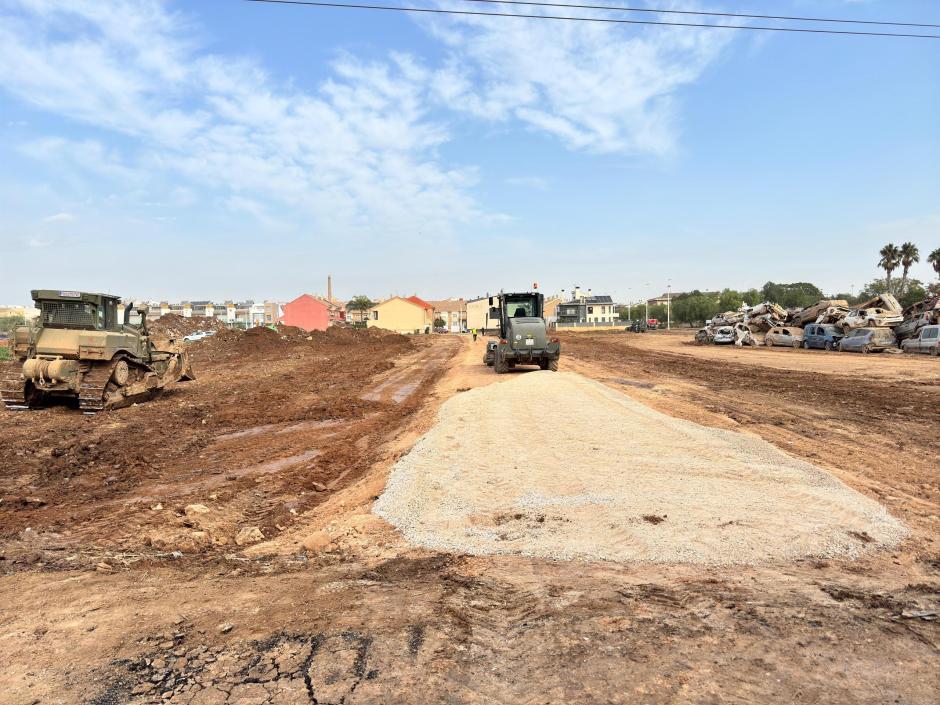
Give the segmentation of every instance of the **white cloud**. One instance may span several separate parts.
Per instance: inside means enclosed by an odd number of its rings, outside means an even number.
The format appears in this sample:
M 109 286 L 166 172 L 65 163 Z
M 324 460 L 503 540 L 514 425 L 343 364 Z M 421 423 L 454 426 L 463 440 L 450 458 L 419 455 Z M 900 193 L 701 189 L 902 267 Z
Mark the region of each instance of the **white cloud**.
M 688 28 L 647 28 L 599 23 L 476 17 L 421 20 L 423 25 L 451 50 L 449 61 L 433 76 L 436 97 L 451 107 L 493 121 L 517 120 L 535 130 L 555 136 L 571 148 L 590 152 L 665 155 L 674 149 L 678 130 L 674 95 L 681 86 L 694 82 L 732 39 L 730 33 Z M 559 14 L 558 8 L 526 8 L 524 14 Z M 600 17 L 624 17 L 604 11 L 583 11 L 578 14 Z M 440 0 L 439 6 L 450 7 L 449 0 Z
M 519 176 L 506 178 L 504 182 L 508 185 L 522 188 L 526 188 L 543 191 L 548 190 L 549 184 L 545 178 L 537 176 Z
M 418 223 L 429 230 L 444 230 L 479 215 L 468 191 L 476 178 L 472 169 L 445 168 L 439 161 L 435 149 L 448 138 L 447 130 L 427 117 L 425 88 L 414 79 L 416 69 L 405 56 L 372 65 L 347 56 L 334 63 L 334 77 L 315 92 L 301 92 L 272 79 L 258 64 L 243 58 L 204 54 L 194 45 L 185 19 L 152 0 L 101 3 L 90 0 L 8 0 L 6 13 L 0 9 L 0 85 L 23 102 L 123 136 L 121 151 L 101 141 L 45 137 L 24 146 L 20 151 L 58 166 L 79 168 L 142 189 L 162 175 L 173 182 L 166 199 L 193 185 L 217 194 L 216 202 L 272 225 L 271 211 L 291 210 L 292 221 L 304 223 L 304 230 L 413 231 Z
M 66 212 L 62 212 L 47 216 L 42 219 L 44 223 L 54 223 L 69 222 L 74 220 L 75 218 L 74 214 Z

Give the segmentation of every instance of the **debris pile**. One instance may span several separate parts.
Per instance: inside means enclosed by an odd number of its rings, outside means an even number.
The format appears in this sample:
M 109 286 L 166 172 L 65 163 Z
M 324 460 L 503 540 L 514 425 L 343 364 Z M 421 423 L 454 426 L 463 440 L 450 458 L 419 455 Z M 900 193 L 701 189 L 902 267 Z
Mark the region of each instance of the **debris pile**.
M 202 331 L 219 331 L 228 329 L 225 323 L 216 318 L 200 316 L 184 317 L 177 314 L 169 313 L 147 324 L 151 333 L 163 337 L 178 339 Z
M 812 324 L 828 326 L 839 338 L 858 328 L 890 328 L 898 341 L 914 336 L 922 326 L 940 324 L 940 296 L 935 296 L 903 309 L 895 297 L 887 292 L 851 307 L 846 300 L 824 299 L 809 307 L 788 309 L 769 301 L 754 306 L 742 305 L 738 310 L 721 313 L 712 318 L 695 334 L 695 342 L 702 344 L 728 344 L 756 346 L 763 343 L 767 334 L 781 330 L 803 329 Z

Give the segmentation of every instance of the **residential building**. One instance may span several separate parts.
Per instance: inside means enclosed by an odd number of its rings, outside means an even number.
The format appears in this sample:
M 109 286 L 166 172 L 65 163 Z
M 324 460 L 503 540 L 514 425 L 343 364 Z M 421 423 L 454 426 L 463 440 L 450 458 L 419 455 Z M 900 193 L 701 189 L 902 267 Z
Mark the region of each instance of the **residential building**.
M 373 306 L 368 312 L 367 327 L 380 328 L 405 334 L 410 333 L 423 333 L 430 330 L 433 320 L 433 307 L 417 297 L 405 298 L 394 296 Z
M 458 333 L 463 331 L 467 326 L 467 317 L 466 302 L 463 298 L 453 299 L 430 301 L 433 311 L 435 320 L 439 319 L 444 321 L 444 329 L 449 332 Z
M 467 300 L 466 305 L 466 324 L 468 329 L 487 330 L 493 330 L 498 329 L 499 325 L 498 319 L 490 319 L 489 314 L 490 305 L 489 300 L 489 295 Z
M 602 324 L 612 324 L 618 321 L 617 305 L 609 295 L 594 295 L 589 288 L 585 293 L 579 287 L 575 287 L 569 300 L 558 302 L 556 310 L 557 323 L 561 326 L 568 325 L 589 324 L 593 325 Z
M 278 322 L 283 324 L 300 328 L 306 331 L 325 331 L 331 323 L 331 306 L 327 301 L 309 294 L 302 294 L 292 301 L 283 305 L 283 313 Z

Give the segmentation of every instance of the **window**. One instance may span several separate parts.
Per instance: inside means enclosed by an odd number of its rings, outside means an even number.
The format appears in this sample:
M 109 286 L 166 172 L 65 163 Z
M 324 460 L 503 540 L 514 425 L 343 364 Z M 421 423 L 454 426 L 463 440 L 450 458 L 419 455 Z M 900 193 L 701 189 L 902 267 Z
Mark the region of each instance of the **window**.
M 940 329 L 934 328 L 930 328 L 923 331 L 922 339 L 934 339 L 938 338 L 938 334 L 940 334 Z
M 374 310 L 372 313 L 373 320 L 378 320 L 379 316 L 379 314 L 378 310 Z
M 587 310 L 588 314 L 593 314 L 594 310 L 594 308 L 593 306 L 589 306 Z

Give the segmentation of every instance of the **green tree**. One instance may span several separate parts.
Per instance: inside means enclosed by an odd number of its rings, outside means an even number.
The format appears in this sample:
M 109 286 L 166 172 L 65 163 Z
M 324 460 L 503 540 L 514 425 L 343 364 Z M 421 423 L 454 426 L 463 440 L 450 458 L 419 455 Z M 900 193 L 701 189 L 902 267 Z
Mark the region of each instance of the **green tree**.
M 660 305 L 649 306 L 648 315 L 650 319 L 656 319 L 664 323 L 666 322 L 667 316 L 667 308 L 665 304 L 658 304 Z M 646 315 L 646 310 L 645 305 L 641 305 L 639 309 L 638 318 L 640 318 L 644 315 Z
M 878 266 L 886 271 L 886 280 L 887 292 L 892 292 L 891 281 L 891 275 L 897 268 L 900 262 L 901 256 L 900 249 L 892 243 L 888 243 L 879 252 L 880 258 Z
M 446 326 L 446 322 L 441 318 L 435 318 L 434 323 L 435 328 L 443 328 Z
M 347 304 L 347 309 L 354 310 L 365 311 L 376 305 L 370 298 L 364 295 L 357 295 L 350 300 Z
M 910 268 L 914 264 L 920 261 L 920 255 L 918 247 L 914 243 L 906 242 L 899 248 L 900 258 L 900 264 L 902 268 L 902 276 L 900 290 L 905 292 Z
M 717 304 L 717 310 L 723 312 L 739 309 L 744 302 L 743 296 L 739 292 L 727 288 L 722 291 Z
M 937 248 L 928 255 L 927 260 L 932 266 L 939 279 L 940 277 L 940 248 Z
M 868 300 L 878 295 L 886 293 L 893 293 L 903 307 L 907 307 L 928 297 L 928 292 L 921 281 L 914 279 L 907 280 L 904 291 L 899 286 L 895 292 L 890 290 L 886 279 L 876 279 L 865 285 L 853 304 L 857 304 Z
M 812 305 L 824 297 L 822 291 L 812 283 L 802 282 L 787 284 L 776 284 L 768 281 L 761 290 L 762 300 L 774 302 L 786 308 L 797 307 L 806 307 Z
M 742 293 L 743 303 L 752 306 L 761 303 L 761 293 L 758 289 L 752 288 Z

